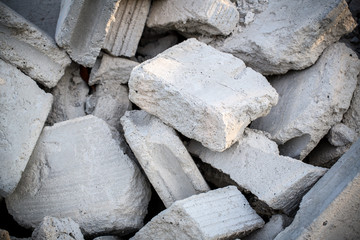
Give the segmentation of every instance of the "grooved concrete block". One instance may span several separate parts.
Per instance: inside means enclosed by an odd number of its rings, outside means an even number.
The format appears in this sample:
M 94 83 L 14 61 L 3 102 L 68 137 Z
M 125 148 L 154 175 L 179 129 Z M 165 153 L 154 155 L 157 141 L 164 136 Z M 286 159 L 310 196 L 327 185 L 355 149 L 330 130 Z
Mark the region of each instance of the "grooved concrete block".
M 218 175 L 226 175 L 229 179 L 224 178 L 222 181 L 229 181 L 229 183 L 236 184 L 245 190 L 249 191 L 269 207 L 275 210 L 281 210 L 286 213 L 291 212 L 299 203 L 303 195 L 326 171 L 326 169 L 312 166 L 291 158 L 279 155 L 276 147 L 276 143 L 270 140 L 259 131 L 255 131 L 251 129 L 246 129 L 242 138 L 230 148 L 222 153 L 214 152 L 202 146 L 199 142 L 192 141 L 189 146 L 189 151 L 198 156 L 205 163 L 211 167 L 206 172 L 210 180 Z M 213 181 L 215 184 L 222 185 L 221 178 L 220 181 Z M 259 211 L 264 211 L 260 208 Z
M 182 1 L 170 0 L 153 1 L 147 22 L 147 26 L 151 28 L 174 29 L 187 33 L 198 33 L 214 35 L 229 35 L 235 27 L 239 20 L 239 13 L 233 3 L 228 0 L 205 0 L 201 1 L 193 0 L 184 0 Z
M 164 124 L 161 120 L 156 117 L 149 114 L 144 111 L 131 111 L 126 113 L 121 119 L 125 134 L 124 134 L 127 141 L 151 183 L 166 207 L 168 207 L 176 201 L 189 197 L 196 194 L 210 190 L 207 184 L 203 178 L 185 147 L 173 129 Z
M 222 51 L 230 53 L 244 61 L 248 66 L 265 75 L 277 74 L 281 74 L 285 73 L 291 69 L 300 70 L 313 65 L 326 47 L 339 40 L 341 36 L 352 31 L 355 27 L 356 23 L 352 17 L 345 0 L 321 0 L 315 1 L 311 0 L 299 1 L 278 0 L 276 1 L 269 1 L 268 7 L 262 12 L 256 15 L 255 20 L 245 27 L 238 26 L 229 37 L 224 40 L 215 40 L 213 46 Z
M 39 29 L 34 25 L 12 10 L 3 3 L 0 2 L 0 58 L 12 64 L 36 81 L 49 88 L 54 87 L 63 75 L 66 67 L 70 64 L 71 60 L 64 51 L 60 49 L 50 37 Z
M 214 190 L 187 198 L 183 200 L 176 201 L 173 205 L 156 216 L 148 223 L 132 238 L 132 240 L 143 239 L 141 240 L 154 239 L 164 240 L 167 239 L 177 239 L 181 240 L 190 239 L 208 240 L 223 239 L 232 239 L 236 237 L 240 237 L 245 233 L 256 229 L 263 226 L 264 222 L 251 207 L 243 195 L 233 186 Z
M 341 121 L 343 115 L 349 107 L 352 95 L 356 86 L 356 77 L 360 70 L 360 61 L 357 57 L 355 52 L 342 43 L 336 43 L 326 49 L 316 64 L 305 70 L 297 72 L 292 72 L 282 76 L 277 77 L 271 81 L 272 86 L 276 89 L 280 96 L 278 104 L 274 107 L 268 115 L 253 122 L 252 127 L 258 129 L 269 132 L 274 140 L 279 144 L 281 154 L 303 160 L 308 154 L 328 132 L 332 126 Z
M 303 198 L 298 211 L 291 225 L 282 232 L 275 238 L 276 240 L 301 239 L 327 239 L 331 240 L 340 239 L 358 239 L 360 235 L 360 163 L 359 159 L 360 153 L 360 140 L 358 140 L 350 149 L 314 186 Z
M 151 0 L 121 0 L 112 20 L 110 27 L 107 33 L 103 48 L 109 51 L 112 55 L 119 56 L 123 56 L 130 57 L 135 56 L 136 51 L 142 34 L 149 11 L 151 3 Z
M 40 137 L 17 188 L 5 201 L 9 212 L 18 223 L 26 227 L 36 227 L 46 215 L 60 218 L 69 217 L 78 223 L 85 234 L 99 234 L 117 231 L 125 234 L 141 227 L 147 211 L 147 207 L 151 194 L 149 186 L 137 166 L 120 148 L 117 142 L 112 138 L 110 129 L 104 121 L 94 116 L 87 116 L 58 123 L 51 127 L 45 127 Z
M 39 88 L 34 81 L 13 66 L 0 60 L 0 147 L 0 196 L 6 197 L 9 194 L 14 191 L 19 181 L 37 141 L 51 107 L 53 97 Z
M 345 145 L 350 144 L 356 141 L 358 137 L 355 131 L 344 124 L 342 123 L 338 123 L 331 128 L 327 136 L 328 141 L 334 146 L 340 147 Z
M 129 82 L 129 99 L 141 108 L 154 115 L 186 136 L 200 142 L 205 146 L 216 151 L 222 151 L 229 147 L 240 138 L 246 126 L 253 120 L 268 113 L 273 105 L 277 103 L 278 96 L 276 92 L 262 75 L 249 68 L 240 60 L 228 54 L 223 53 L 194 39 L 189 39 L 167 50 L 156 57 L 141 64 L 133 69 Z

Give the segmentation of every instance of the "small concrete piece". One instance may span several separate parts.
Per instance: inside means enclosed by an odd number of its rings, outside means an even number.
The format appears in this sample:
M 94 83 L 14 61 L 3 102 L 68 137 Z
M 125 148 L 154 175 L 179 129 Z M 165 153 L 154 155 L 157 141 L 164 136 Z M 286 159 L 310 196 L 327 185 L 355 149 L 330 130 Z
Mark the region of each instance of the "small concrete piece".
M 45 92 L 38 87 L 35 82 L 16 68 L 0 59 L 0 151 L 0 196 L 5 197 L 13 192 L 19 181 L 37 141 L 51 107 L 52 101 L 52 95 Z
M 135 55 L 145 24 L 150 8 L 151 0 L 121 0 L 112 20 L 106 36 L 103 48 L 109 51 L 113 55 L 118 56 L 122 56 L 131 57 Z
M 246 129 L 242 138 L 230 148 L 222 153 L 214 152 L 202 146 L 198 142 L 192 141 L 188 148 L 190 152 L 198 156 L 205 163 L 211 166 L 206 172 L 209 180 L 218 185 L 225 185 L 220 181 L 229 181 L 228 183 L 236 184 L 243 189 L 250 192 L 269 207 L 274 210 L 281 210 L 288 214 L 298 205 L 303 195 L 326 171 L 326 169 L 312 166 L 288 157 L 278 155 L 278 151 L 276 143 L 270 140 L 263 134 L 259 131 L 255 131 L 251 129 Z M 215 177 L 218 175 L 227 175 L 229 179 L 224 178 L 214 182 L 210 177 Z M 268 209 L 258 209 L 264 212 Z
M 360 235 L 360 163 L 359 159 L 360 153 L 360 140 L 358 140 L 347 153 L 342 156 L 338 161 L 314 186 L 303 198 L 298 211 L 291 225 L 278 235 L 275 240 L 301 239 L 327 239 L 331 240 L 342 239 L 358 239 Z
M 356 85 L 356 77 L 360 70 L 360 61 L 355 53 L 343 43 L 336 43 L 326 49 L 315 65 L 303 71 L 293 72 L 277 77 L 271 81 L 272 86 L 276 89 L 280 96 L 278 104 L 272 108 L 268 115 L 253 122 L 252 127 L 258 129 L 269 132 L 274 140 L 279 144 L 280 154 L 303 160 L 308 154 L 328 132 L 332 126 L 341 121 L 343 115 L 349 107 L 352 95 Z
M 32 234 L 32 240 L 68 240 L 70 239 L 75 240 L 84 240 L 83 234 L 81 232 L 79 225 L 70 218 L 61 218 L 59 219 L 54 217 L 46 216 L 40 224 L 35 229 Z
M 133 69 L 129 82 L 129 99 L 141 108 L 154 115 L 186 136 L 200 142 L 205 146 L 216 151 L 222 151 L 229 147 L 240 138 L 246 126 L 253 120 L 268 113 L 273 105 L 277 103 L 278 96 L 276 92 L 262 75 L 249 68 L 240 60 L 228 54 L 223 53 L 194 39 L 189 39 L 167 50 L 156 57 L 141 64 Z
M 26 74 L 41 84 L 49 88 L 54 87 L 63 75 L 66 67 L 72 62 L 65 52 L 57 47 L 53 39 L 51 38 L 34 25 L 12 10 L 3 3 L 0 2 L 0 58 L 14 65 Z
M 239 20 L 239 13 L 233 3 L 228 0 L 205 0 L 201 1 L 195 0 L 184 0 L 182 1 L 172 0 L 153 1 L 147 22 L 147 26 L 151 28 L 157 28 L 169 30 L 176 30 L 187 33 L 200 33 L 208 35 L 229 35 L 235 27 Z
M 360 73 L 358 76 L 356 89 L 355 90 L 351 101 L 350 106 L 346 113 L 344 114 L 342 122 L 347 126 L 352 129 L 356 132 L 358 137 L 360 137 Z
M 35 227 L 42 221 L 45 216 L 51 216 L 59 218 L 70 217 L 79 224 L 84 234 L 101 234 L 118 231 L 124 234 L 140 228 L 147 211 L 147 207 L 151 194 L 149 186 L 137 166 L 120 148 L 117 142 L 113 139 L 108 125 L 102 120 L 93 116 L 87 116 L 58 123 L 51 127 L 45 127 L 40 137 L 18 186 L 13 194 L 6 198 L 6 204 L 9 212 L 18 223 L 26 227 Z
M 10 237 L 9 233 L 8 232 L 8 231 L 1 229 L 0 230 L 0 240 L 11 240 Z
M 250 206 L 246 199 L 236 187 L 231 186 L 192 196 L 183 200 L 176 201 L 173 205 L 156 216 L 148 223 L 131 239 L 134 240 L 140 240 L 155 239 L 159 240 L 174 239 L 215 240 L 216 239 L 233 239 L 236 237 L 240 237 L 247 232 L 251 231 L 263 226 L 264 222 Z
M 149 114 L 144 111 L 129 111 L 120 119 L 124 129 L 126 139 L 140 164 L 144 170 L 148 178 L 166 207 L 168 207 L 176 201 L 189 197 L 196 194 L 210 190 L 206 183 L 185 147 L 173 129 L 164 124 L 161 120 L 156 117 Z
M 348 127 L 344 124 L 342 123 L 338 123 L 331 128 L 327 136 L 329 143 L 330 143 L 334 146 L 339 147 L 344 146 L 348 144 L 350 144 L 356 141 L 357 140 L 357 136 L 356 132 L 352 129 Z

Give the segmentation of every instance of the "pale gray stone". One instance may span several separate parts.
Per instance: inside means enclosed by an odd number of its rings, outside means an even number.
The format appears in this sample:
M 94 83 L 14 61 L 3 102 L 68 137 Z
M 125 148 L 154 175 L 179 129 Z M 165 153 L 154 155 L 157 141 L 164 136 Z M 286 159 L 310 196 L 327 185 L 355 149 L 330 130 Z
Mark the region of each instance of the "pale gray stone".
M 360 73 L 358 76 L 356 89 L 355 90 L 351 101 L 350 106 L 346 113 L 344 114 L 342 122 L 347 126 L 352 129 L 357 133 L 357 137 L 360 137 Z
M 339 147 L 344 146 L 348 144 L 350 144 L 356 141 L 358 137 L 355 131 L 344 124 L 342 123 L 338 123 L 331 128 L 327 136 L 329 143 L 330 143 L 334 146 Z

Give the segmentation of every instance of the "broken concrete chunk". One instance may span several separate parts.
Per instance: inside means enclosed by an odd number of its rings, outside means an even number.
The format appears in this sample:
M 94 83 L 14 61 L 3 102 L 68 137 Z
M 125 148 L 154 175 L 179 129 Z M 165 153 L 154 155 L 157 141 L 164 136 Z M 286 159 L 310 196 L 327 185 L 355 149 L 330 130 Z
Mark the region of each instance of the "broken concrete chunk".
M 242 138 L 230 148 L 222 153 L 214 152 L 202 146 L 199 142 L 192 141 L 189 146 L 189 151 L 199 157 L 206 165 L 204 171 L 207 179 L 217 185 L 235 184 L 247 191 L 249 191 L 265 204 L 259 205 L 265 209 L 257 209 L 258 212 L 264 212 L 268 211 L 267 206 L 274 210 L 280 210 L 288 214 L 297 206 L 303 195 L 326 171 L 326 169 L 312 166 L 288 157 L 278 155 L 277 151 L 271 152 L 273 142 L 267 138 L 259 131 L 255 131 L 251 129 L 246 129 Z
M 209 46 L 194 39 L 189 39 L 167 50 L 156 57 L 141 64 L 133 69 L 129 82 L 129 97 L 137 106 L 158 117 L 167 124 L 173 127 L 184 135 L 200 142 L 205 146 L 216 151 L 222 151 L 229 147 L 240 138 L 246 126 L 253 120 L 268 113 L 273 105 L 277 103 L 278 96 L 276 92 L 262 75 L 249 68 L 240 60 L 228 54 L 220 52 Z
M 119 4 L 120 0 L 62 0 L 61 8 L 57 24 L 55 38 L 57 43 L 60 47 L 64 48 L 73 60 L 81 65 L 88 67 L 92 67 L 95 63 L 97 57 L 104 43 L 108 24 L 111 20 L 113 15 Z
M 269 132 L 274 140 L 279 144 L 280 154 L 303 160 L 309 153 L 327 133 L 333 125 L 340 122 L 344 113 L 350 105 L 351 97 L 356 85 L 356 77 L 360 70 L 360 61 L 352 50 L 342 43 L 336 43 L 326 49 L 316 64 L 306 70 L 289 73 L 283 76 L 279 76 L 271 81 L 272 86 L 276 89 L 280 96 L 279 102 L 271 111 L 268 115 L 253 122 L 252 127 L 258 129 Z
M 354 130 L 357 134 L 358 137 L 360 137 L 360 73 L 358 76 L 356 89 L 355 90 L 351 101 L 350 106 L 346 113 L 344 114 L 342 122 L 347 126 Z
M 139 231 L 131 240 L 144 239 L 195 239 L 203 240 L 222 239 L 232 239 L 236 237 L 241 237 L 245 233 L 256 229 L 263 226 L 264 222 L 255 212 L 250 206 L 245 197 L 233 186 L 214 190 L 187 198 L 183 200 L 176 201 L 173 205 L 156 216 Z
M 143 219 L 147 212 L 147 206 L 150 199 L 150 189 L 144 177 L 141 173 L 136 164 L 125 155 L 111 135 L 108 125 L 102 120 L 92 115 L 58 123 L 51 127 L 45 127 L 40 137 L 19 184 L 14 193 L 6 199 L 6 204 L 10 213 L 18 223 L 26 227 L 36 227 L 46 215 L 60 218 L 69 217 L 78 223 L 85 234 L 98 234 L 118 231 L 124 234 L 142 227 Z
M 268 6 L 268 0 L 234 0 L 234 2 L 235 2 L 240 15 L 240 20 L 238 21 L 242 24 L 247 25 L 252 22 L 254 21 L 255 15 L 260 13 L 264 11 Z
M 10 237 L 9 233 L 8 232 L 8 231 L 1 229 L 0 230 L 0 240 L 11 240 Z
M 357 239 L 360 235 L 360 163 L 359 159 L 360 153 L 360 140 L 358 140 L 351 148 L 314 186 L 303 198 L 298 211 L 291 225 L 282 232 L 275 238 L 276 240 L 301 239 Z
M 327 136 L 330 144 L 331 143 L 334 146 L 340 147 L 345 145 L 350 144 L 356 141 L 357 140 L 357 136 L 356 132 L 352 129 L 348 127 L 344 124 L 342 123 L 338 123 L 331 128 Z
M 125 134 L 124 134 L 127 141 L 151 183 L 166 207 L 168 207 L 173 203 L 178 200 L 184 199 L 198 193 L 210 190 L 207 184 L 203 178 L 185 147 L 173 129 L 164 124 L 161 120 L 156 117 L 149 114 L 144 111 L 131 111 L 126 113 L 121 119 Z
M 119 56 L 123 56 L 130 57 L 135 56 L 136 50 L 142 34 L 149 11 L 151 3 L 151 0 L 121 0 L 112 20 L 110 27 L 107 33 L 103 48 L 109 51 L 112 55 Z
M 37 141 L 51 107 L 52 101 L 52 95 L 45 92 L 38 87 L 35 82 L 16 68 L 0 59 L 0 147 L 0 196 L 5 197 L 13 192 L 19 181 Z
M 32 240 L 53 240 L 57 239 L 62 240 L 67 240 L 71 239 L 78 240 L 84 240 L 83 234 L 81 232 L 79 225 L 70 218 L 59 218 L 59 219 L 54 217 L 46 216 L 40 224 L 35 229 L 32 234 Z
M 229 35 L 235 27 L 239 20 L 239 14 L 234 4 L 227 0 L 205 0 L 201 1 L 193 0 L 184 0 L 182 1 L 172 0 L 153 1 L 147 22 L 147 26 L 151 28 L 158 28 L 170 30 L 176 30 L 187 33 L 198 33 L 214 35 Z
M 70 64 L 71 60 L 64 51 L 59 49 L 51 38 L 34 25 L 12 10 L 3 3 L 0 2 L 0 58 L 14 65 L 26 74 L 41 84 L 49 88 L 54 87 L 63 75 L 66 67 Z
M 339 40 L 341 36 L 352 31 L 355 27 L 356 23 L 352 17 L 345 0 L 320 0 L 316 1 L 310 0 L 298 1 L 278 0 L 276 1 L 269 1 L 268 7 L 262 12 L 256 15 L 255 20 L 245 27 L 239 25 L 229 37 L 224 40 L 214 41 L 213 46 L 224 52 L 230 53 L 244 61 L 248 66 L 265 75 L 277 74 L 281 74 L 285 73 L 291 69 L 300 70 L 313 65 L 326 47 Z

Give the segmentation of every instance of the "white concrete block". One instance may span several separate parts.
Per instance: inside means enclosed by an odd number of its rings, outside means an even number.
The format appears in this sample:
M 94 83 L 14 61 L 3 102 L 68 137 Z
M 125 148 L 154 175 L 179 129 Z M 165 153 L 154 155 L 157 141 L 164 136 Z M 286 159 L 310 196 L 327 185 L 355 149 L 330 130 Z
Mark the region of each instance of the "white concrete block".
M 6 63 L 0 59 L 0 147 L 0 196 L 4 197 L 13 192 L 19 181 L 37 141 L 51 107 L 53 97 L 39 88 L 34 81 L 10 64 Z
M 276 92 L 262 75 L 249 68 L 240 60 L 228 54 L 223 53 L 194 39 L 189 39 L 167 50 L 156 57 L 141 64 L 133 69 L 129 82 L 129 99 L 141 108 L 154 115 L 186 136 L 200 142 L 205 146 L 216 151 L 222 151 L 229 147 L 240 138 L 246 126 L 253 120 L 268 113 L 273 105 L 277 103 L 278 96 Z
M 0 58 L 12 64 L 41 84 L 49 88 L 54 87 L 63 75 L 66 67 L 71 63 L 70 59 L 64 51 L 58 48 L 53 39 L 43 32 L 37 27 L 12 10 L 3 3 L 0 3 Z
M 355 52 L 342 43 L 336 43 L 326 49 L 316 64 L 306 70 L 289 73 L 283 76 L 279 76 L 271 81 L 272 86 L 276 89 L 280 96 L 278 104 L 274 107 L 268 115 L 253 122 L 252 127 L 258 129 L 269 132 L 274 140 L 279 144 L 280 154 L 303 160 L 307 155 L 318 143 L 323 138 L 333 125 L 340 122 L 343 115 L 349 107 L 352 95 L 356 85 L 356 77 L 360 70 L 360 61 L 357 57 Z
M 132 238 L 132 240 L 143 239 L 157 239 L 161 240 L 170 239 L 199 239 L 203 240 L 228 239 L 232 239 L 236 237 L 240 237 L 245 233 L 256 229 L 263 226 L 264 222 L 250 206 L 245 197 L 233 186 L 223 188 L 196 195 L 176 202 L 169 208 L 165 210 L 156 216 L 148 223 Z
M 137 166 L 120 148 L 117 142 L 112 138 L 110 129 L 104 121 L 94 116 L 87 116 L 58 123 L 51 127 L 45 127 L 40 137 L 19 184 L 15 191 L 6 200 L 7 207 L 10 213 L 18 223 L 26 227 L 36 227 L 46 215 L 60 218 L 69 217 L 78 223 L 85 234 L 100 234 L 118 231 L 124 234 L 142 227 L 143 219 L 147 212 L 147 207 L 151 194 L 149 186 Z
M 330 130 L 327 136 L 329 143 L 330 143 L 334 146 L 340 147 L 345 145 L 350 144 L 356 141 L 358 137 L 355 131 L 344 124 L 342 123 L 337 123 L 339 124 L 335 124 Z

